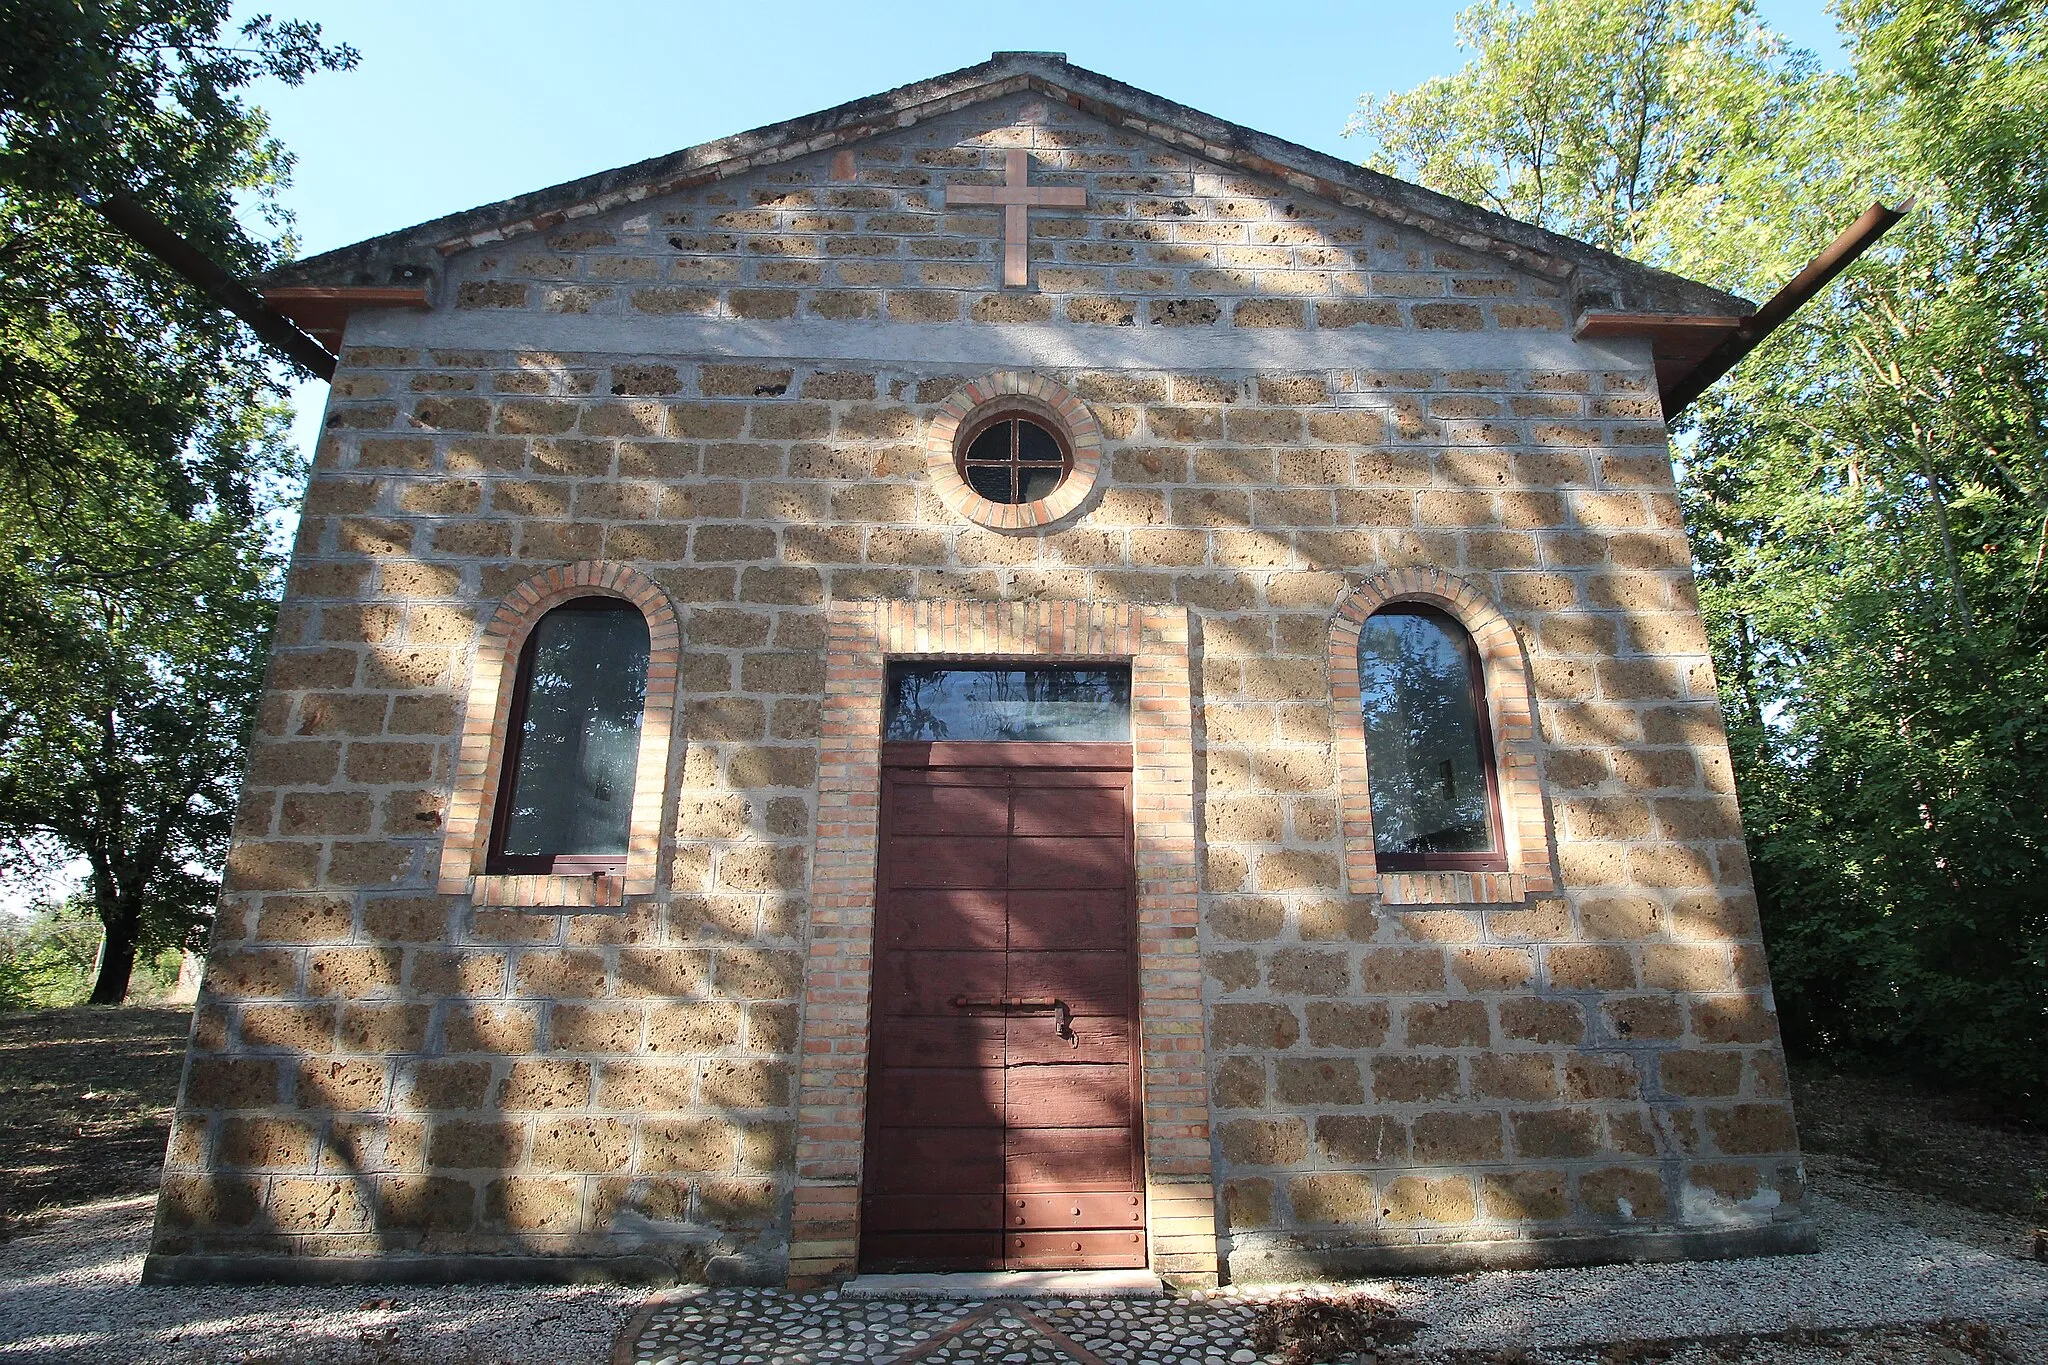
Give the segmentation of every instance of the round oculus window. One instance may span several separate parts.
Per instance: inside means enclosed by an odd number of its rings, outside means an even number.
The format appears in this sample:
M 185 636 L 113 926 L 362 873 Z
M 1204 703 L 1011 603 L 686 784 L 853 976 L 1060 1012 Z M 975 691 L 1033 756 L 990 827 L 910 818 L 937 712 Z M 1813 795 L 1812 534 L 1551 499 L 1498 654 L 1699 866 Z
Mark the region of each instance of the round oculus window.
M 1067 387 L 1045 376 L 1019 371 L 1000 371 L 964 383 L 942 402 L 924 430 L 924 472 L 941 504 L 951 513 L 991 530 L 1020 533 L 1048 529 L 1075 513 L 1095 489 L 1102 472 L 1102 440 L 1099 426 L 1083 400 Z
M 973 428 L 967 439 L 960 443 L 958 460 L 961 476 L 973 491 L 991 502 L 1014 505 L 1036 503 L 1050 496 L 1061 486 L 1072 466 L 1072 454 L 1064 438 L 1037 419 L 1013 411 L 997 415 Z

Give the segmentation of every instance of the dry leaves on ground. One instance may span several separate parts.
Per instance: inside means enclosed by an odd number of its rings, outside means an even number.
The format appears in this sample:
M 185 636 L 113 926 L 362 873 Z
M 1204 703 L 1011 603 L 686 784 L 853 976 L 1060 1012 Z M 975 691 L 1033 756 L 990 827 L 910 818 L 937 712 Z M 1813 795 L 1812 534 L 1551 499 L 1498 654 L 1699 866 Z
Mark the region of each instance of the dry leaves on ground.
M 1253 1348 L 1264 1353 L 1279 1352 L 1288 1365 L 1313 1365 L 1349 1354 L 1408 1342 L 1423 1325 L 1402 1317 L 1390 1303 L 1362 1294 L 1294 1297 L 1258 1305 L 1248 1337 Z

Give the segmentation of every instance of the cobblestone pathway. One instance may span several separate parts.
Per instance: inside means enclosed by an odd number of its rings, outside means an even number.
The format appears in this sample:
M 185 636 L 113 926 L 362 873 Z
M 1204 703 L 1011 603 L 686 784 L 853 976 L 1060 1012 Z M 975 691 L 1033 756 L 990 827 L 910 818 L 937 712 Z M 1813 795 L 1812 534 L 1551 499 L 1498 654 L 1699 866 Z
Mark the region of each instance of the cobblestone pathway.
M 847 1299 L 830 1292 L 796 1295 L 767 1290 L 708 1291 L 657 1305 L 637 1334 L 630 1359 L 633 1365 L 969 1365 L 1123 1365 L 1127 1362 L 1171 1362 L 1175 1365 L 1244 1365 L 1266 1359 L 1244 1345 L 1252 1308 L 1232 1302 L 1197 1304 L 1169 1299 L 1048 1299 L 981 1302 Z
M 1968 1359 L 2048 1362 L 2048 1267 L 2027 1258 L 2024 1225 L 1922 1201 L 1887 1186 L 1863 1187 L 1838 1178 L 1813 1203 L 1824 1247 L 1815 1255 L 1719 1262 L 1616 1265 L 1382 1280 L 1347 1286 L 1382 1297 L 1423 1328 L 1406 1348 L 1381 1351 L 1381 1360 L 1583 1365 L 1615 1358 L 1784 1365 L 1956 1362 Z M 1261 1292 L 1247 1289 L 1204 1298 L 970 1300 L 887 1300 L 759 1289 L 703 1289 L 657 1298 L 626 1335 L 620 1365 L 1067 1365 L 1277 1365 L 1246 1342 Z M 1966 1352 L 1928 1323 L 1987 1321 L 2012 1338 L 2004 1353 Z M 1839 1340 L 1796 1343 L 1819 1333 Z

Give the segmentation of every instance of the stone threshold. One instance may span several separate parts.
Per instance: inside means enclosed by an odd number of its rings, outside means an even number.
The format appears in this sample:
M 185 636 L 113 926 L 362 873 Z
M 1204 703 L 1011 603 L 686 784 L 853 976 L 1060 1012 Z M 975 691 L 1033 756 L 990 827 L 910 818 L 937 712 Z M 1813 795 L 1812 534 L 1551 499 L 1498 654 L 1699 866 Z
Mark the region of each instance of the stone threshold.
M 1089 1297 L 1094 1298 L 1162 1298 L 1166 1292 L 1160 1277 L 1145 1269 L 1055 1270 L 918 1274 L 863 1274 L 838 1286 L 841 1297 L 857 1299 L 918 1299 L 957 1300 Z

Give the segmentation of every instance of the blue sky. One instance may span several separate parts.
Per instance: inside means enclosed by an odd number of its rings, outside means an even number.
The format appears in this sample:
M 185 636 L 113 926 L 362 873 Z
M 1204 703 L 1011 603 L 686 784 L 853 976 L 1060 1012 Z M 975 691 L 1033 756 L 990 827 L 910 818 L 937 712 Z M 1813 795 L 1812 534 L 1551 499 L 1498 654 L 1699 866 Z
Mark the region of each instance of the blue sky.
M 1009 0 L 1005 3 L 855 4 L 786 0 L 763 4 L 590 0 L 575 5 L 472 0 L 309 0 L 254 7 L 321 22 L 328 37 L 361 50 L 358 70 L 257 92 L 277 134 L 299 159 L 284 203 L 296 214 L 302 252 L 311 254 L 456 211 L 822 108 L 981 61 L 994 49 L 1062 50 L 1073 62 L 1212 114 L 1352 160 L 1369 149 L 1341 135 L 1360 93 L 1405 89 L 1462 64 L 1452 21 L 1459 6 L 1439 0 L 1297 0 L 1287 5 L 1186 0 Z M 1795 44 L 1839 60 L 1834 25 L 1821 0 L 1758 0 L 1763 18 Z M 305 446 L 316 427 L 324 385 L 299 389 L 297 435 Z

